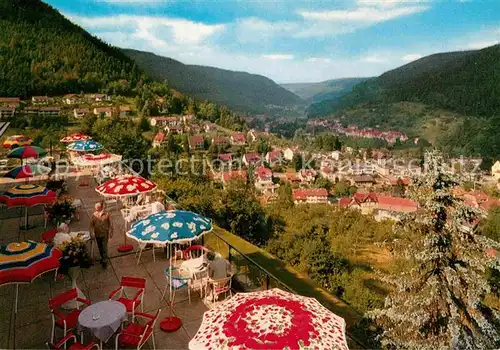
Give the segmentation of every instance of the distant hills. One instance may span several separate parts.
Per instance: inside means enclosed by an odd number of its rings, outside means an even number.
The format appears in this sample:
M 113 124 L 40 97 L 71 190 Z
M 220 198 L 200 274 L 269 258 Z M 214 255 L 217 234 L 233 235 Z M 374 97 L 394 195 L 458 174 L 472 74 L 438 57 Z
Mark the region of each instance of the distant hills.
M 325 100 L 332 100 L 340 97 L 351 91 L 353 87 L 370 78 L 342 78 L 340 79 L 334 79 L 321 82 L 311 83 L 295 83 L 281 84 L 281 86 L 297 95 L 304 100 L 310 103 L 316 103 Z
M 212 67 L 195 65 L 187 65 L 173 59 L 156 55 L 152 53 L 127 49 L 122 49 L 126 55 L 137 62 L 138 66 L 153 78 L 168 81 L 169 85 L 177 90 L 200 100 L 207 100 L 226 105 L 238 111 L 264 112 L 270 107 L 278 106 L 283 107 L 289 107 L 304 104 L 300 97 L 280 86 L 270 79 L 259 75 L 221 69 Z
M 466 115 L 490 117 L 500 114 L 500 44 L 480 50 L 441 53 L 428 56 L 387 72 L 376 78 L 368 80 L 354 87 L 352 92 L 329 104 L 329 108 L 315 114 L 325 115 L 346 107 L 353 107 L 361 103 L 391 103 L 403 101 L 421 103 L 438 108 L 443 108 Z
M 38 94 L 62 94 L 67 92 L 94 91 L 112 86 L 121 90 L 127 90 L 136 85 L 142 74 L 133 61 L 116 48 L 111 47 L 68 20 L 52 7 L 38 0 L 0 0 L 0 96 L 16 96 L 25 97 Z

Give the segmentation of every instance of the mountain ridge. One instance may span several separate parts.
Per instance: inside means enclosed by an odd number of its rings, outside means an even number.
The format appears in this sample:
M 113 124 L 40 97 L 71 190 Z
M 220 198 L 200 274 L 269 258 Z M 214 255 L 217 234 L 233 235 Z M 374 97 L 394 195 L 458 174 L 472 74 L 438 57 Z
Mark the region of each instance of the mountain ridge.
M 500 43 L 483 49 L 440 53 L 427 56 L 384 73 L 378 77 L 366 81 L 355 86 L 351 92 L 343 96 L 337 101 L 332 102 L 324 115 L 343 108 L 351 108 L 361 103 L 391 103 L 403 101 L 420 103 L 424 103 L 435 107 L 448 109 L 466 115 L 487 116 L 500 115 Z
M 239 110 L 255 112 L 263 112 L 267 110 L 266 105 L 289 107 L 304 104 L 300 97 L 280 86 L 269 78 L 261 75 L 200 65 L 188 65 L 174 59 L 149 52 L 123 48 L 122 51 L 130 58 L 136 61 L 140 68 L 155 79 L 167 80 L 170 86 L 181 92 L 201 100 L 210 100 L 230 107 Z

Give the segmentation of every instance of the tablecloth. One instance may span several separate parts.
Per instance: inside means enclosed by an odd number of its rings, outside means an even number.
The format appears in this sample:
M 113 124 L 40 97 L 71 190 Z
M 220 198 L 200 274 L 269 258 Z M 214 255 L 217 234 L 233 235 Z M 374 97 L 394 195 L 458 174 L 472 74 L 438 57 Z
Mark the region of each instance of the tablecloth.
M 120 327 L 121 323 L 127 319 L 126 307 L 122 303 L 112 300 L 107 300 L 109 301 L 104 301 L 93 304 L 84 309 L 80 314 L 78 318 L 79 328 L 90 331 L 95 337 L 104 342 L 107 342 L 111 337 Z

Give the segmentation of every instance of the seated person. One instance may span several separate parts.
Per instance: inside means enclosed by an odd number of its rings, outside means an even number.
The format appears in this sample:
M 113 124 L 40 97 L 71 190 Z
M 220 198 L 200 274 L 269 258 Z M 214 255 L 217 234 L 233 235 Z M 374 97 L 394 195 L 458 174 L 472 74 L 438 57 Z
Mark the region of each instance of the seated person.
M 208 268 L 208 276 L 213 280 L 217 280 L 226 278 L 232 275 L 233 273 L 231 264 L 219 254 L 216 255 L 214 252 L 207 252 Z
M 164 202 L 163 197 L 161 194 L 158 194 L 155 199 L 155 200 L 151 205 L 151 214 L 155 214 L 165 210 Z
M 231 264 L 219 254 L 216 254 L 212 252 L 207 252 L 208 268 L 208 278 L 209 276 L 208 285 L 208 292 L 206 297 L 208 301 L 212 301 L 214 299 L 213 292 L 213 288 L 210 284 L 214 281 L 220 280 L 232 276 L 234 272 Z M 217 299 L 219 295 L 215 295 L 215 299 Z

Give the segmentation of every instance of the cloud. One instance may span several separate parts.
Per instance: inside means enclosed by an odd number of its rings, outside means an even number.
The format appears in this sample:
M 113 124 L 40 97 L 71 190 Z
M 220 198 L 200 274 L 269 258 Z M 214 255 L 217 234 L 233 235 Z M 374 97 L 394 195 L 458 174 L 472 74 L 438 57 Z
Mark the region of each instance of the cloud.
M 421 54 L 406 54 L 400 59 L 405 62 L 409 62 L 417 60 L 423 57 Z
M 158 45 L 165 45 L 167 41 L 157 37 L 171 37 L 172 40 L 180 44 L 197 44 L 203 42 L 213 35 L 224 30 L 226 25 L 222 24 L 210 25 L 199 22 L 195 22 L 183 19 L 149 16 L 124 15 L 92 17 L 72 15 L 66 15 L 73 21 L 85 27 L 98 32 L 113 29 L 128 32 L 132 31 L 132 35 L 145 40 L 149 40 Z
M 308 62 L 319 62 L 330 63 L 331 61 L 331 59 L 329 58 L 315 57 L 311 57 L 305 60 Z
M 404 7 L 398 7 L 389 9 L 385 9 L 374 7 L 361 7 L 350 10 L 313 11 L 307 11 L 301 10 L 297 13 L 304 18 L 310 20 L 326 21 L 333 22 L 337 21 L 348 22 L 357 22 L 363 24 L 373 24 L 386 21 L 400 17 L 426 11 L 429 7 L 421 6 L 406 6 Z
M 295 57 L 293 55 L 289 54 L 264 54 L 266 55 L 262 55 L 261 57 L 268 60 L 291 60 Z
M 429 1 L 427 0 L 357 0 L 358 7 L 359 6 L 372 6 L 376 7 L 385 8 L 395 7 L 403 5 L 411 5 L 425 3 Z
M 377 54 L 372 54 L 370 55 L 364 56 L 360 58 L 361 63 L 362 62 L 373 63 L 384 63 L 388 62 L 388 61 L 387 57 Z

